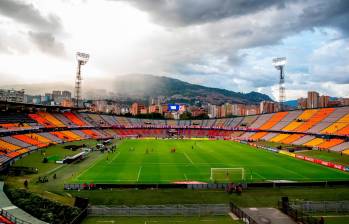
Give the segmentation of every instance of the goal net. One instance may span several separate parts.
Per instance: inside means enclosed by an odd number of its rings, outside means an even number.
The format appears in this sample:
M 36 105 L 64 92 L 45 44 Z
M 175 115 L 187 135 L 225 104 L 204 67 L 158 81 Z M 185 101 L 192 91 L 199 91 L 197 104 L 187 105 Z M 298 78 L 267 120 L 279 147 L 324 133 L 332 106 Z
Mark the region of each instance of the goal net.
M 211 175 L 210 177 L 211 181 L 216 182 L 222 183 L 233 182 L 241 182 L 245 180 L 245 173 L 244 168 L 211 168 Z

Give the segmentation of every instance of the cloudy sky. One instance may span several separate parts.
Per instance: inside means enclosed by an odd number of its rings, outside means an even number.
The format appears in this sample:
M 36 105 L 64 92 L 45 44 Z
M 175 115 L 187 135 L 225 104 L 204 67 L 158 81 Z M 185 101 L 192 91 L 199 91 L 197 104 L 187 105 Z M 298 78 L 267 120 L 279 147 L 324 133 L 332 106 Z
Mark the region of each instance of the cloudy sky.
M 272 57 L 287 56 L 286 77 L 287 100 L 303 96 L 309 90 L 315 90 L 327 95 L 349 97 L 349 1 L 345 0 L 228 0 L 36 0 L 0 0 L 0 85 L 58 82 L 73 85 L 76 66 L 75 51 L 82 51 L 91 54 L 90 60 L 83 69 L 84 83 L 105 83 L 122 75 L 138 73 L 172 77 L 193 83 L 243 92 L 257 91 L 269 94 L 272 98 L 277 98 L 278 73 L 271 65 Z

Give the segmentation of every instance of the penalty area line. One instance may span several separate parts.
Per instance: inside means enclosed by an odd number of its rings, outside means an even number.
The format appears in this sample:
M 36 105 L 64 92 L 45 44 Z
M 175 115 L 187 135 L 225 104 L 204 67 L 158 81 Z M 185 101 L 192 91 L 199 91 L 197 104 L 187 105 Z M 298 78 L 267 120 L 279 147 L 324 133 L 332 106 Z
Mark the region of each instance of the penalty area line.
M 140 175 L 142 168 L 142 166 L 140 166 L 138 173 L 137 180 L 138 183 Z
M 188 156 L 186 152 L 184 152 L 184 154 L 188 160 L 191 164 L 194 164 L 190 157 Z

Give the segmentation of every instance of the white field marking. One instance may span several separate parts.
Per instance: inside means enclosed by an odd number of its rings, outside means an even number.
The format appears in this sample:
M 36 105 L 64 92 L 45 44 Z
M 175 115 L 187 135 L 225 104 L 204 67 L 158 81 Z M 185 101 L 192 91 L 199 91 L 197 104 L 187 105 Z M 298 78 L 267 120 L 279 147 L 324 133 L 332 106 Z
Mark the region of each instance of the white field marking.
M 191 164 L 194 164 L 190 157 L 188 156 L 186 152 L 184 152 L 184 154 Z
M 261 176 L 258 172 L 252 171 L 252 175 L 255 174 L 259 176 L 259 177 L 263 179 L 268 179 L 266 178 L 262 175 Z
M 184 176 L 187 182 L 188 179 L 185 173 L 184 172 Z
M 89 170 L 98 163 L 100 162 L 100 159 L 101 161 L 103 157 L 104 159 L 104 155 L 102 155 L 102 156 L 89 165 L 87 169 L 86 169 L 77 176 L 76 177 L 75 179 L 77 179 L 83 174 Z
M 121 153 L 122 152 L 118 152 L 118 153 L 113 159 L 108 162 L 108 164 L 111 164 Z
M 114 223 L 116 222 L 112 220 L 110 221 L 96 221 L 99 223 Z
M 138 173 L 137 180 L 138 183 L 140 175 L 142 167 L 143 166 L 140 166 Z

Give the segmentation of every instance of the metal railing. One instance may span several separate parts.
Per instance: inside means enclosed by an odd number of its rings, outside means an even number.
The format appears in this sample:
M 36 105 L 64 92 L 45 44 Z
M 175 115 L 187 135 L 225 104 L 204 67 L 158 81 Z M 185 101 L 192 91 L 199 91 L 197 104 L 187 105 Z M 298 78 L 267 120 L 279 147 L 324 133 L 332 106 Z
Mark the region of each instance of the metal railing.
M 27 222 L 18 218 L 17 218 L 11 214 L 7 212 L 7 211 L 0 208 L 0 215 L 4 217 L 10 221 L 16 224 L 32 224 L 29 222 Z
M 228 204 L 181 204 L 179 205 L 144 205 L 132 207 L 124 206 L 105 207 L 103 206 L 93 206 L 88 208 L 88 214 L 94 216 L 205 216 L 212 215 L 216 216 L 221 215 L 226 215 L 230 210 Z
M 258 224 L 254 219 L 247 214 L 241 209 L 233 203 L 231 201 L 230 206 L 231 212 L 236 215 L 239 219 L 246 223 L 251 224 Z
M 296 208 L 293 208 L 287 201 L 287 203 L 280 201 L 278 201 L 278 205 L 279 209 L 298 223 L 309 224 L 319 224 L 320 222 L 317 218 L 313 217 L 310 215 Z
M 292 201 L 291 200 L 290 205 L 292 208 L 300 210 L 307 213 L 312 213 L 321 212 L 325 213 L 330 212 L 342 213 L 342 212 L 346 213 L 349 212 L 349 201 Z

